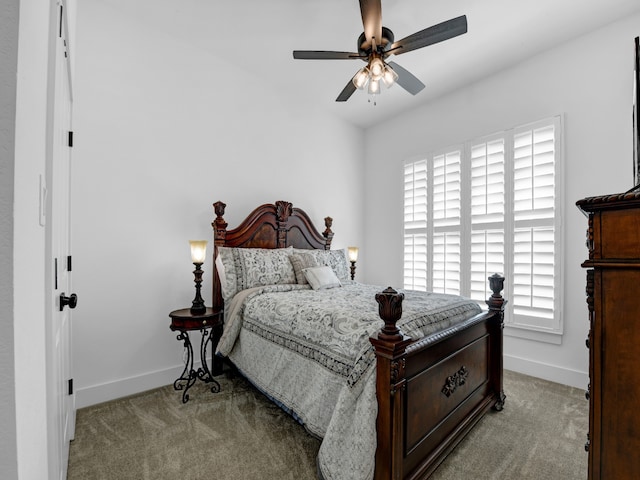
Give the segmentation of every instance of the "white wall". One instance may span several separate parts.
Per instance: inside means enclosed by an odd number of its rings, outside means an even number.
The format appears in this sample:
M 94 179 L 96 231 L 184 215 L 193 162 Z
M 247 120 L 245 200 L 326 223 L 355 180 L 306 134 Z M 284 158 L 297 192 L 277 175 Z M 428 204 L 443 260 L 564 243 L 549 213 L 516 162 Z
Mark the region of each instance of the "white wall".
M 564 336 L 561 346 L 505 337 L 505 367 L 582 388 L 587 386 L 588 357 L 585 341 L 588 330 L 585 284 L 586 275 L 580 264 L 588 256 L 584 244 L 587 221 L 574 205 L 582 197 L 625 191 L 633 186 L 631 108 L 632 102 L 633 38 L 640 34 L 640 15 L 635 15 L 535 57 L 476 84 L 366 131 L 365 247 L 364 262 L 368 264 L 368 280 L 372 283 L 385 283 L 402 286 L 402 161 L 406 158 L 497 131 L 557 114 L 563 114 L 565 123 L 564 232 Z
M 170 383 L 181 373 L 182 345 L 169 329 L 169 311 L 190 306 L 194 293 L 188 239 L 212 239 L 213 202 L 221 200 L 228 204 L 225 218 L 232 229 L 257 205 L 285 199 L 306 210 L 322 230 L 324 216 L 334 217 L 334 248 L 363 244 L 363 131 L 293 103 L 274 87 L 250 79 L 245 72 L 203 50 L 171 37 L 171 31 L 163 31 L 124 16 L 99 0 L 78 2 L 78 18 L 75 101 L 72 205 L 74 286 L 80 302 L 73 314 L 73 362 L 78 407 Z M 203 294 L 207 305 L 211 304 L 211 258 L 204 266 Z

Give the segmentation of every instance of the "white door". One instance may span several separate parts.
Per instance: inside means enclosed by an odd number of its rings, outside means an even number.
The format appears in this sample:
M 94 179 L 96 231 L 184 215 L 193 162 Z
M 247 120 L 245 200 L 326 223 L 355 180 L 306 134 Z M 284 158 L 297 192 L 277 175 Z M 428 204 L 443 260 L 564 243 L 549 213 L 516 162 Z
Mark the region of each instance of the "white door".
M 51 17 L 57 22 L 52 32 L 54 47 L 51 51 L 54 57 L 49 84 L 50 92 L 49 120 L 50 144 L 51 149 L 47 161 L 47 180 L 49 192 L 47 225 L 50 267 L 50 316 L 47 327 L 47 392 L 49 475 L 50 479 L 66 480 L 70 441 L 73 437 L 75 424 L 75 401 L 71 373 L 71 316 L 70 309 L 75 308 L 76 298 L 72 291 L 71 279 L 72 263 L 70 244 L 70 176 L 72 141 L 71 125 L 72 102 L 71 75 L 66 18 L 64 3 L 60 0 L 55 3 L 55 10 Z

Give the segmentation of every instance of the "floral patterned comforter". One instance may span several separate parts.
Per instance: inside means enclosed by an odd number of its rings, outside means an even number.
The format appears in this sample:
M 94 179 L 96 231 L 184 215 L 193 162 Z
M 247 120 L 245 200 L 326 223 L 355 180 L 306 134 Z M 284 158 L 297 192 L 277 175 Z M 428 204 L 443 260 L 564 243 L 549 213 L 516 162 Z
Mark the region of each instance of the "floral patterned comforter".
M 243 374 L 275 401 L 302 422 L 309 432 L 323 439 L 318 458 L 319 475 L 326 480 L 370 480 L 373 476 L 375 462 L 377 405 L 375 395 L 375 354 L 368 338 L 382 327 L 375 295 L 384 288 L 344 281 L 343 287 L 324 290 L 313 290 L 307 285 L 281 284 L 253 288 L 241 291 L 228 303 L 225 314 L 225 328 L 216 353 L 230 358 Z M 403 315 L 398 325 L 404 333 L 415 340 L 465 320 L 480 312 L 478 304 L 463 297 L 404 290 Z

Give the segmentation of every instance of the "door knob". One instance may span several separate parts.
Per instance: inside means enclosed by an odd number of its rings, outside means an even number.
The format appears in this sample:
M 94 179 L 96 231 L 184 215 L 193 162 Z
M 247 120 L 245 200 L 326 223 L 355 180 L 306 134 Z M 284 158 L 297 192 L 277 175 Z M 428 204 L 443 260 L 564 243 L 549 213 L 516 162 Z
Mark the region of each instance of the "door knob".
M 60 311 L 63 311 L 64 306 L 68 305 L 70 309 L 74 309 L 77 305 L 77 295 L 74 293 L 69 296 L 70 297 L 65 296 L 65 292 L 60 295 Z

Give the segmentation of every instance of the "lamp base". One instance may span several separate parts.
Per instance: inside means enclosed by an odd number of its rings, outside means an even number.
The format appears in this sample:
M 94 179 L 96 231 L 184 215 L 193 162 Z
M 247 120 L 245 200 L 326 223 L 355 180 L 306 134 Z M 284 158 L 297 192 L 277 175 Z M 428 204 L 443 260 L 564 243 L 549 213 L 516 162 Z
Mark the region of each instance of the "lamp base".
M 193 263 L 197 267 L 194 271 L 194 284 L 195 282 L 196 295 L 192 303 L 192 307 L 190 309 L 190 313 L 193 315 L 200 315 L 206 313 L 206 307 L 203 299 L 201 295 L 202 272 L 201 267 L 202 263 Z
M 205 313 L 206 313 L 206 308 L 203 304 L 203 306 L 193 307 L 190 308 L 190 313 L 193 315 L 201 315 Z

